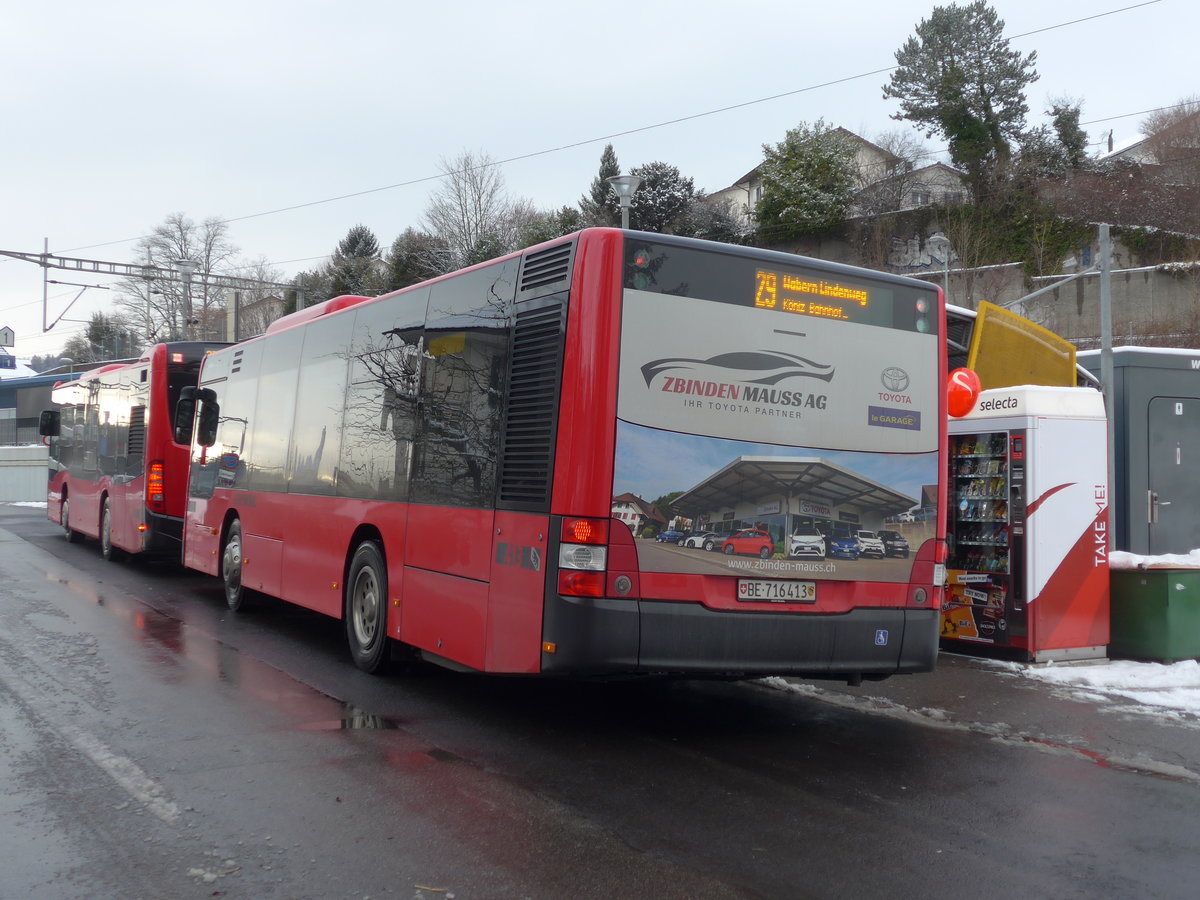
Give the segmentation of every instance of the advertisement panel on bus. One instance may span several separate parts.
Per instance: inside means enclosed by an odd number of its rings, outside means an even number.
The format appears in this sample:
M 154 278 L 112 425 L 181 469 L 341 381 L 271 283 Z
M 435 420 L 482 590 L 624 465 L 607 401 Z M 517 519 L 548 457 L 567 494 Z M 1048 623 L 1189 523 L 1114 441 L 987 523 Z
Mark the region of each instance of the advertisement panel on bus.
M 916 557 L 886 553 L 875 533 L 896 516 L 920 503 L 923 487 L 937 484 L 940 447 L 937 338 L 931 323 L 923 331 L 916 316 L 907 323 L 896 311 L 914 301 L 889 285 L 805 276 L 801 270 L 744 269 L 740 287 L 708 287 L 714 302 L 697 303 L 693 295 L 706 289 L 687 288 L 687 296 L 626 286 L 623 302 L 614 497 L 669 498 L 673 516 L 704 541 L 638 542 L 641 571 L 751 575 L 758 577 L 910 582 Z M 831 295 L 816 302 L 804 298 L 806 289 Z M 660 267 L 653 278 L 675 289 Z

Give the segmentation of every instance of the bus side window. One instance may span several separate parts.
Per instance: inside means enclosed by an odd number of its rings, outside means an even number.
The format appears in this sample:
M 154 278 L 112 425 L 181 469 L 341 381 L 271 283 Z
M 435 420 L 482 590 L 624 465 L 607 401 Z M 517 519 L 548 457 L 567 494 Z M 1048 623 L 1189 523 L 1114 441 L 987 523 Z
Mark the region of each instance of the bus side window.
M 515 297 L 515 273 L 512 261 L 453 276 L 434 285 L 427 317 L 417 438 L 412 467 L 412 500 L 419 503 L 486 508 L 494 504 L 503 408 L 502 390 L 511 352 L 511 319 Z

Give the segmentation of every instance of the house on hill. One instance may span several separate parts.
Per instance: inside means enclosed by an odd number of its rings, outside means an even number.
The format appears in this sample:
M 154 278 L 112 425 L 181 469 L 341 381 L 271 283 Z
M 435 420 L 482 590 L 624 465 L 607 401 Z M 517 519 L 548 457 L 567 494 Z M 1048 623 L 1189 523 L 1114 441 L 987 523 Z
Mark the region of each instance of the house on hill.
M 862 216 L 932 205 L 962 202 L 967 194 L 963 173 L 941 163 L 936 163 L 914 170 L 901 157 L 842 127 L 834 129 L 855 147 L 854 165 L 858 194 L 850 210 L 850 216 Z M 730 186 L 709 195 L 710 200 L 729 203 L 731 209 L 747 222 L 752 221 L 754 208 L 762 197 L 763 185 L 761 164 L 749 171 Z

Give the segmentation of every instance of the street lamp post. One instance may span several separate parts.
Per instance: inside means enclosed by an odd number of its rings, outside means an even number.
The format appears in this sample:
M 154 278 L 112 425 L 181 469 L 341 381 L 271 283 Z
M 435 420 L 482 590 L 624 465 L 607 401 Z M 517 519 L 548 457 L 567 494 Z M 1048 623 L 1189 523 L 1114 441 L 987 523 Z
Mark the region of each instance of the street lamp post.
M 609 176 L 606 180 L 611 186 L 618 198 L 621 212 L 621 226 L 624 230 L 629 228 L 629 212 L 634 194 L 642 182 L 641 176 L 628 175 Z
M 184 258 L 174 261 L 173 266 L 179 271 L 184 288 L 185 322 L 189 339 L 195 339 L 194 327 L 198 320 L 193 317 L 192 312 L 191 280 L 193 274 L 197 267 L 197 263 L 189 259 Z

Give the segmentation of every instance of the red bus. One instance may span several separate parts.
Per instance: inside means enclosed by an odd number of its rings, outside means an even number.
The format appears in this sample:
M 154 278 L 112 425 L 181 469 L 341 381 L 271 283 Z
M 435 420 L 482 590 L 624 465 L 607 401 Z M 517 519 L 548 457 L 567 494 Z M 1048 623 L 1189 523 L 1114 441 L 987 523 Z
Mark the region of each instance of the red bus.
M 591 229 L 378 298 L 341 296 L 280 319 L 262 336 L 208 355 L 200 377 L 184 546 L 185 565 L 223 578 L 231 609 L 258 591 L 342 619 L 353 658 L 364 671 L 382 670 L 393 649 L 454 668 L 494 673 L 801 675 L 857 680 L 933 668 L 945 564 L 944 515 L 905 528 L 911 552 L 874 558 L 855 549 L 858 530 L 877 530 L 920 502 L 923 490 L 945 497 L 944 303 L 935 285 L 765 250 L 612 229 Z M 719 539 L 653 540 L 667 525 Z
M 82 374 L 78 380 L 56 386 L 52 393 L 54 408 L 43 413 L 39 431 L 49 439 L 49 469 L 48 518 L 60 524 L 67 539 L 75 542 L 85 535 L 99 540 L 103 557 L 112 560 L 124 554 L 149 554 L 180 558 L 189 453 L 187 438 L 176 444 L 173 433 L 174 412 L 182 389 L 196 384 L 203 357 L 224 343 L 176 342 L 155 344 L 136 362 L 110 364 Z

